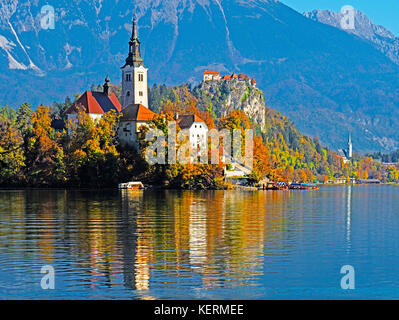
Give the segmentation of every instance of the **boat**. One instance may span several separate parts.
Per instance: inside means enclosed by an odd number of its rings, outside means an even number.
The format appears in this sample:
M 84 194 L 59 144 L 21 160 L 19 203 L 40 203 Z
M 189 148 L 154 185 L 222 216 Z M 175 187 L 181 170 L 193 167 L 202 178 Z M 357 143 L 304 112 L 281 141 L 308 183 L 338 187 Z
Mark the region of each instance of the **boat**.
M 293 183 L 288 187 L 292 190 L 318 190 L 320 189 L 316 184 L 302 183 Z
M 144 185 L 140 182 L 129 182 L 127 183 L 122 183 L 118 185 L 118 188 L 124 190 L 143 190 L 145 189 Z
M 287 184 L 283 182 L 279 182 L 277 183 L 268 183 L 266 187 L 266 190 L 273 190 L 288 191 L 289 189 Z

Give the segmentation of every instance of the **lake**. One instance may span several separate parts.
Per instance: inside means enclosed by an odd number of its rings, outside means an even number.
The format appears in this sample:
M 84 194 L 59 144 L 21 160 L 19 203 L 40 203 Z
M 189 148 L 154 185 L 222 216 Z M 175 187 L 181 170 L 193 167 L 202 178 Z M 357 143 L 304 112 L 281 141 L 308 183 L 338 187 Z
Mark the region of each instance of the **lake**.
M 256 192 L 234 191 L 168 191 L 66 190 L 0 190 L 0 299 L 7 299 L 399 299 L 399 188 L 394 186 L 332 186 L 313 191 L 262 191 Z M 341 268 L 345 265 L 353 266 L 355 273 L 355 290 L 341 289 Z M 54 268 L 55 289 L 43 290 L 41 286 L 41 268 L 46 265 Z

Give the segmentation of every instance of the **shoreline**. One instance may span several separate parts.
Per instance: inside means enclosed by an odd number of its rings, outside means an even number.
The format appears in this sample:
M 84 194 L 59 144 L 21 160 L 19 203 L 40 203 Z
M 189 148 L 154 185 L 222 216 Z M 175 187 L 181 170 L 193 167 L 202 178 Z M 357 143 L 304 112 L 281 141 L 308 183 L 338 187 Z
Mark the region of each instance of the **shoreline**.
M 101 188 L 89 187 L 24 187 L 17 186 L 13 187 L 0 187 L 0 191 L 26 191 L 35 190 L 68 191 L 91 191 L 95 190 L 100 191 L 134 191 L 136 190 L 121 189 L 110 187 Z M 160 191 L 158 190 L 167 191 L 282 191 L 280 190 L 264 190 L 260 187 L 242 186 L 238 185 L 228 189 L 186 189 L 166 188 L 159 186 L 152 186 L 138 191 Z M 376 186 L 390 186 L 399 187 L 399 183 L 382 183 L 380 184 L 318 184 L 318 186 L 323 187 L 346 187 L 351 186 L 355 187 Z M 287 191 L 313 191 L 311 190 L 293 190 L 291 189 Z

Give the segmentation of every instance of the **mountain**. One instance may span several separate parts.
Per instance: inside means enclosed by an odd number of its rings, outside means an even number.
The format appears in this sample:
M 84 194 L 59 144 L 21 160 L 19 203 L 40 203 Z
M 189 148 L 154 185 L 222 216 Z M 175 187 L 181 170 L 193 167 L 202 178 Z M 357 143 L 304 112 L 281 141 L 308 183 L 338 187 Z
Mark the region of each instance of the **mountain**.
M 328 10 L 314 10 L 310 12 L 305 12 L 304 16 L 318 22 L 326 24 L 340 29 L 347 32 L 355 35 L 365 40 L 370 41 L 372 45 L 395 63 L 399 65 L 399 38 L 397 37 L 391 32 L 382 26 L 374 24 L 365 14 L 355 8 L 353 12 L 354 24 L 354 28 L 343 28 L 341 24 L 344 18 L 344 14 L 341 12 L 336 12 Z
M 42 29 L 42 25 L 46 26 L 49 10 L 40 13 L 48 1 L 36 0 L 0 0 L 0 89 L 2 93 L 0 104 L 6 103 L 15 106 L 25 101 L 35 104 L 50 103 L 90 88 L 91 84 L 102 83 L 107 72 L 115 84 L 120 82 L 120 69 L 127 55 L 133 12 L 135 8 L 139 24 L 143 55 L 152 83 L 175 85 L 184 82 L 200 82 L 204 69 L 214 69 L 222 73 L 242 72 L 256 78 L 259 88 L 263 90 L 267 105 L 292 118 L 298 128 L 307 135 L 319 136 L 322 143 L 336 149 L 346 146 L 348 131 L 352 131 L 355 151 L 388 151 L 399 147 L 399 87 L 399 67 L 372 43 L 358 36 L 308 18 L 278 1 L 264 0 L 136 0 L 134 7 L 130 0 L 58 0 L 55 9 L 55 28 Z

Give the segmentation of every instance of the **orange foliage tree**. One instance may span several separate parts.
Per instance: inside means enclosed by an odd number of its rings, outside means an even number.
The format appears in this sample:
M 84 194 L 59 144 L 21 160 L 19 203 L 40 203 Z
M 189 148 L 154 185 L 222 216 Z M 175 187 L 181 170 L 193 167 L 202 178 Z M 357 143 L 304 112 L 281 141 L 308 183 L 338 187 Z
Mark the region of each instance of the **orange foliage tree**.
M 65 149 L 67 152 L 67 156 L 66 160 L 68 172 L 68 177 L 72 184 L 76 184 L 86 186 L 100 187 L 106 185 L 114 185 L 118 183 L 118 178 L 120 155 L 116 148 L 117 144 L 116 136 L 118 120 L 119 115 L 115 111 L 111 111 L 103 115 L 101 119 L 97 120 L 93 120 L 89 115 L 82 111 L 77 114 L 76 120 L 71 120 L 67 125 L 70 134 L 66 137 Z
M 39 106 L 36 111 L 31 115 L 31 127 L 27 134 L 27 144 L 25 145 L 26 167 L 26 174 L 29 184 L 34 185 L 52 185 L 65 182 L 65 176 L 64 153 L 60 141 L 60 134 L 55 132 L 51 125 L 50 109 L 46 106 Z

